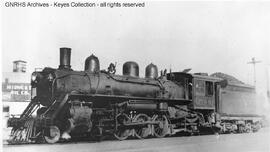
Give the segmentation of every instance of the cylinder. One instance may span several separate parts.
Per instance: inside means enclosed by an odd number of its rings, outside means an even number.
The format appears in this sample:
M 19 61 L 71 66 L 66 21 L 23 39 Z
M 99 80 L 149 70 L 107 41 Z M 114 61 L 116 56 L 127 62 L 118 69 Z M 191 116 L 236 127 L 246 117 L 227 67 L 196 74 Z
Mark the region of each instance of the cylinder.
M 71 52 L 71 48 L 60 48 L 60 62 L 59 69 L 69 69 L 71 68 L 70 61 Z
M 123 75 L 127 76 L 138 77 L 139 77 L 139 67 L 137 63 L 132 61 L 131 61 L 124 63 L 123 68 Z
M 100 67 L 99 60 L 97 57 L 92 54 L 92 55 L 87 58 L 86 58 L 85 62 L 85 66 L 84 70 L 87 71 L 92 72 L 96 72 L 100 71 Z
M 157 66 L 151 63 L 151 64 L 148 65 L 145 70 L 145 78 L 150 78 L 154 79 L 158 77 L 158 70 Z

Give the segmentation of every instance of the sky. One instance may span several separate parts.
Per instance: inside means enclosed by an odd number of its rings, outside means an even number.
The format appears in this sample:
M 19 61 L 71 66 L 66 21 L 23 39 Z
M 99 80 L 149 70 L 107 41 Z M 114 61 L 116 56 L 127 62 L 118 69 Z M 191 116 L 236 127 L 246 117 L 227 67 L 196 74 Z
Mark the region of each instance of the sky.
M 144 8 L 10 8 L 4 7 L 2 10 L 2 72 L 12 72 L 12 61 L 17 60 L 23 60 L 27 61 L 27 70 L 30 74 L 35 68 L 52 67 L 57 68 L 59 64 L 59 47 L 68 47 L 72 48 L 71 59 L 71 65 L 74 70 L 83 70 L 84 66 L 84 61 L 89 55 L 94 54 L 100 59 L 101 69 L 107 69 L 108 64 L 117 62 L 117 74 L 122 74 L 122 65 L 127 61 L 135 61 L 139 64 L 140 70 L 140 76 L 144 78 L 144 72 L 145 68 L 148 64 L 153 63 L 158 66 L 159 70 L 168 69 L 172 68 L 172 71 L 181 71 L 187 68 L 192 68 L 192 73 L 199 72 L 205 72 L 211 74 L 215 72 L 221 72 L 229 74 L 248 84 L 253 84 L 253 67 L 248 62 L 254 57 L 262 62 L 256 65 L 257 86 L 264 91 L 267 86 L 266 81 L 270 74 L 270 2 L 218 2 L 214 1 L 206 2 L 195 2 L 175 1 L 171 2 L 153 1 L 147 1 Z

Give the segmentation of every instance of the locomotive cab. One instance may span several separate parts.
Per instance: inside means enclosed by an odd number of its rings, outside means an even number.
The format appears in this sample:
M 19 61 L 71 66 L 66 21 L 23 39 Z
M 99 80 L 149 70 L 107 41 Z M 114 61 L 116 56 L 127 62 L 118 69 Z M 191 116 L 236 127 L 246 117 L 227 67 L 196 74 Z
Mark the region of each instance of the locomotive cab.
M 192 109 L 195 112 L 203 114 L 203 118 L 200 119 L 202 120 L 201 125 L 204 126 L 210 124 L 216 125 L 214 124 L 217 122 L 216 115 L 216 109 L 219 101 L 220 87 L 220 82 L 222 82 L 222 79 L 214 77 L 208 76 L 207 74 L 203 73 L 199 73 L 191 74 L 180 72 L 173 72 L 175 73 L 170 73 L 167 75 L 167 79 L 173 81 L 177 84 L 184 86 L 185 94 L 185 99 L 189 99 L 193 102 L 187 105 L 188 109 Z
M 216 95 L 220 94 L 219 93 L 216 86 L 221 80 L 221 79 L 213 77 L 208 76 L 208 75 L 198 73 L 192 75 L 193 77 L 193 100 L 193 104 L 191 108 L 196 109 L 200 109 L 215 110 L 216 100 Z

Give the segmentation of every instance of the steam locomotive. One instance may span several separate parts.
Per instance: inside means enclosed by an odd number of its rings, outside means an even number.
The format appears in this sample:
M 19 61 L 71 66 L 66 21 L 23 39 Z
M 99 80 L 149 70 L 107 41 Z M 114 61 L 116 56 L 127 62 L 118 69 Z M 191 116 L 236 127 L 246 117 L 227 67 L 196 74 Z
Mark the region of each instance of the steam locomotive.
M 253 96 L 255 96 L 254 87 L 241 83 L 235 79 L 228 79 L 225 74 L 217 73 L 211 76 L 202 73 L 190 74 L 186 71 L 182 72 L 162 72 L 159 77 L 157 66 L 151 63 L 145 68 L 145 78 L 139 77 L 139 67 L 137 63 L 133 62 L 126 62 L 123 66 L 123 75 L 115 75 L 115 64 L 110 64 L 107 70 L 100 70 L 99 59 L 93 55 L 89 56 L 85 61 L 85 66 L 84 71 L 73 71 L 70 64 L 71 48 L 60 48 L 60 66 L 56 69 L 47 67 L 40 71 L 33 72 L 31 78 L 31 101 L 20 117 L 13 117 L 9 119 L 8 124 L 12 129 L 9 142 L 12 144 L 23 143 L 36 143 L 40 142 L 55 143 L 62 140 L 68 140 L 79 137 L 91 137 L 94 139 L 100 139 L 106 136 L 114 137 L 119 140 L 124 140 L 130 137 L 138 138 L 140 139 L 150 137 L 163 137 L 172 135 L 179 132 L 184 132 L 192 134 L 210 131 L 218 133 L 235 132 L 250 132 L 259 130 L 261 117 L 254 110 L 255 102 Z M 234 80 L 239 83 L 231 83 Z

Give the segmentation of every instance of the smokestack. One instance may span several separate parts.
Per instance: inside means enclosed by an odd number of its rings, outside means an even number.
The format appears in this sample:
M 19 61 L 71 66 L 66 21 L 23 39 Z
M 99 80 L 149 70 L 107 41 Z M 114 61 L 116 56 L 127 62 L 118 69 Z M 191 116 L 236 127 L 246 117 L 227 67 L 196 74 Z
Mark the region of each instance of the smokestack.
M 71 52 L 71 48 L 60 48 L 60 62 L 59 69 L 71 69 L 70 60 Z

